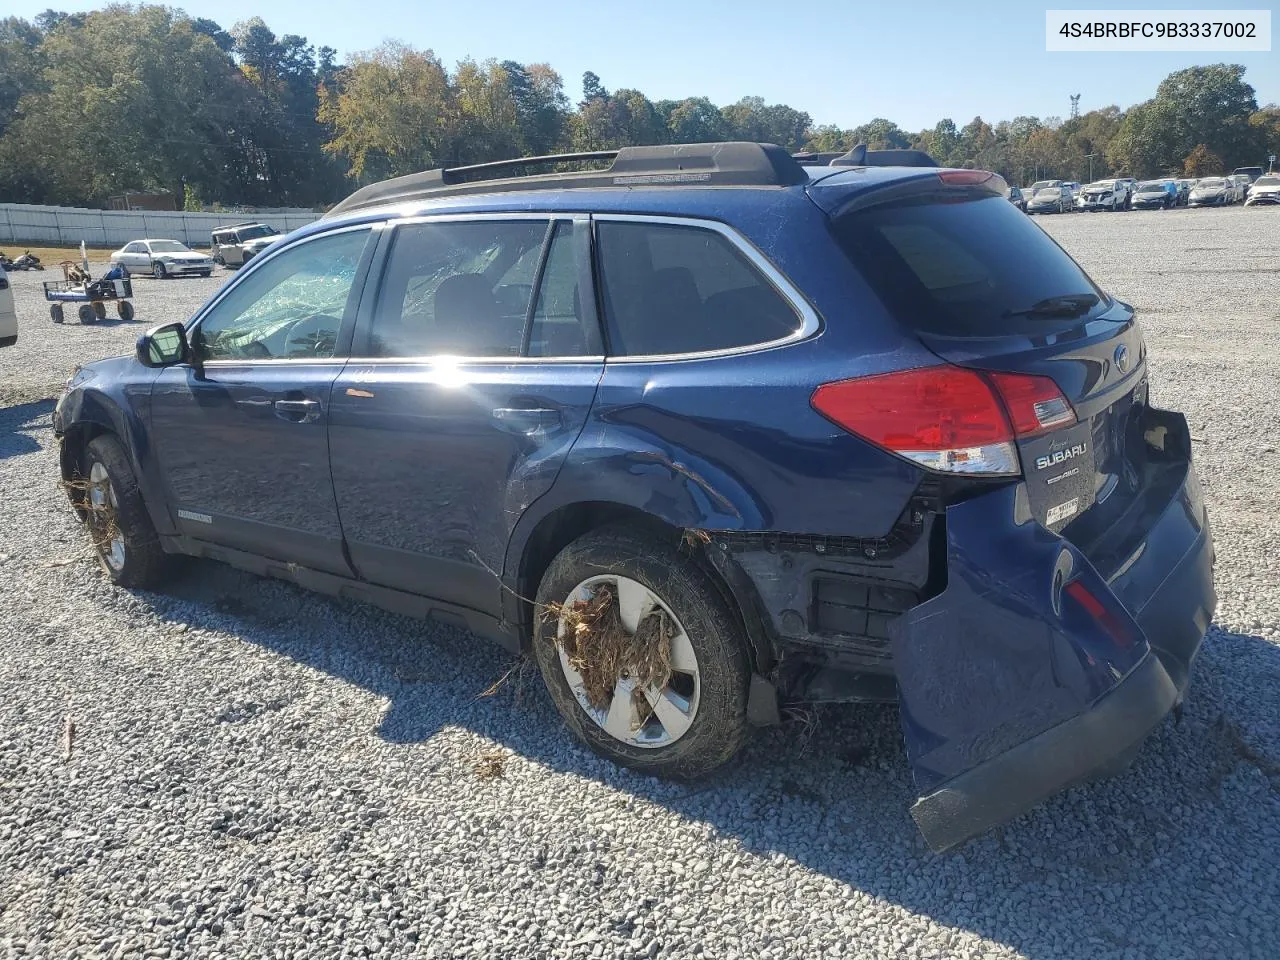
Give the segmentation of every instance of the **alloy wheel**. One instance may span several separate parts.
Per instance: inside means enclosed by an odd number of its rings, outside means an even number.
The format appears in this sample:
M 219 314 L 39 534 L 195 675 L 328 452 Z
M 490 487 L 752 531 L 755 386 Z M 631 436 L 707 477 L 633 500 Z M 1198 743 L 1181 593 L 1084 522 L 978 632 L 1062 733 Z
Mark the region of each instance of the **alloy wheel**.
M 90 470 L 89 483 L 89 506 L 94 518 L 94 534 L 103 538 L 96 545 L 103 559 L 113 571 L 118 572 L 123 569 L 125 561 L 125 538 L 117 523 L 118 503 L 115 491 L 105 467 L 101 462 L 94 462 Z
M 682 625 L 670 608 L 655 592 L 633 579 L 614 575 L 600 575 L 583 580 L 565 599 L 566 609 L 575 602 L 589 600 L 598 586 L 608 585 L 613 588 L 622 625 L 628 631 L 634 633 L 642 620 L 656 610 L 668 617 L 675 632 L 671 640 L 670 677 L 661 690 L 654 685 L 641 686 L 625 673 L 617 678 L 609 705 L 598 709 L 590 702 L 582 676 L 570 663 L 562 646 L 558 648 L 560 664 L 567 682 L 580 706 L 596 724 L 613 738 L 634 747 L 655 748 L 667 746 L 681 738 L 690 729 L 697 712 L 701 688 L 698 661 L 692 644 Z M 562 637 L 567 627 L 563 616 L 557 626 L 557 635 Z

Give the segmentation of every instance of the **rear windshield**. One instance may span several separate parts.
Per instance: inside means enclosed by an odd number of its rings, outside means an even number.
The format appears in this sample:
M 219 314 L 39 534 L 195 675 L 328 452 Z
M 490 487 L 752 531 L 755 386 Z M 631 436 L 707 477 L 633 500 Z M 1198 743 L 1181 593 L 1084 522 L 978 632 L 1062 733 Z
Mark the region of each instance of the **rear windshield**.
M 1040 332 L 1073 323 L 1106 309 L 1109 301 L 1085 273 L 1035 222 L 998 196 L 939 203 L 934 198 L 887 204 L 844 215 L 833 227 L 841 247 L 891 311 L 913 329 L 949 336 L 994 336 L 1016 332 Z
M 1198 181 L 1197 186 L 1212 188 L 1221 187 L 1225 185 L 1225 180 L 1221 178 L 1206 178 Z
M 1263 176 L 1254 182 L 1254 186 L 1271 186 L 1280 185 L 1280 178 L 1271 176 Z

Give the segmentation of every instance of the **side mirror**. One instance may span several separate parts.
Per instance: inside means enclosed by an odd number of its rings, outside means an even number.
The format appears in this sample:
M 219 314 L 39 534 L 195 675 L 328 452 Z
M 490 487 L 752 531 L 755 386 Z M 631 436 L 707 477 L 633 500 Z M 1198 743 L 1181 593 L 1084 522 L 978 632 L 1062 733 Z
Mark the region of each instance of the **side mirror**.
M 184 326 L 180 321 L 154 327 L 138 338 L 136 345 L 136 354 L 139 362 L 148 367 L 155 368 L 167 367 L 186 361 L 190 358 L 190 347 L 187 340 Z

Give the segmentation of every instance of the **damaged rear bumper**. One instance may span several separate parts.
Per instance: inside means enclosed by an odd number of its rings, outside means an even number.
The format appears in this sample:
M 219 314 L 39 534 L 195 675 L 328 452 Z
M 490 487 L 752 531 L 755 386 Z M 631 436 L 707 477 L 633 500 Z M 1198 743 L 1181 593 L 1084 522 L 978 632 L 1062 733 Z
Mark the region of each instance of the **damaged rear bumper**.
M 905 739 L 920 795 L 911 813 L 934 851 L 946 850 L 1038 804 L 1060 790 L 1114 768 L 1134 755 L 1150 732 L 1184 696 L 1193 662 L 1217 605 L 1212 576 L 1213 544 L 1198 483 L 1188 460 L 1166 466 L 1166 477 L 1178 480 L 1155 491 L 1133 520 L 1144 535 L 1119 553 L 1090 548 L 1089 554 L 1022 514 L 1016 486 L 948 508 L 948 588 L 899 619 L 894 628 L 893 656 L 900 689 Z M 1164 414 L 1173 439 L 1186 434 L 1183 418 Z

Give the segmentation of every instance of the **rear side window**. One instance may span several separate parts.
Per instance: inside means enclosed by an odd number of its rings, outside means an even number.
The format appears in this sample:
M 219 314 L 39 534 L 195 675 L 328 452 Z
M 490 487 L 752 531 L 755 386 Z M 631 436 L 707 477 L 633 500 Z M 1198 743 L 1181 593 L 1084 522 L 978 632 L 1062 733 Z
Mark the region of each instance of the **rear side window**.
M 385 272 L 370 336 L 370 356 L 403 358 L 445 355 L 468 357 L 520 356 L 527 311 L 549 221 L 513 219 L 409 224 L 398 228 Z
M 1107 305 L 1105 296 L 1081 268 L 1031 220 L 1000 196 L 939 203 L 934 199 L 887 204 L 845 215 L 833 225 L 838 242 L 866 280 L 898 319 L 912 328 L 929 333 L 956 336 L 996 336 L 1007 333 L 1044 331 L 1102 311 Z
M 794 308 L 727 237 L 712 229 L 673 224 L 601 220 L 596 227 L 603 300 L 612 356 L 671 355 L 738 348 L 776 341 L 797 332 L 803 322 Z

